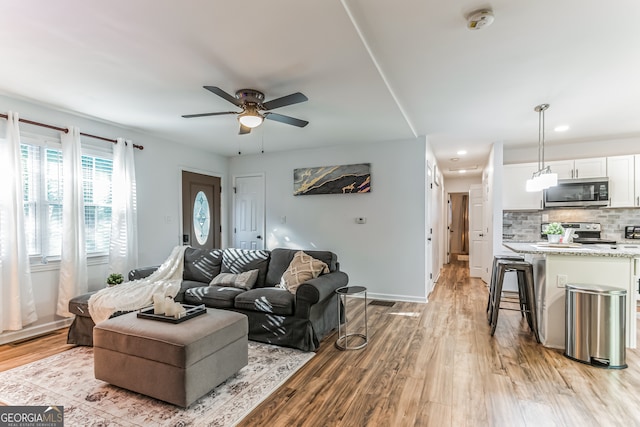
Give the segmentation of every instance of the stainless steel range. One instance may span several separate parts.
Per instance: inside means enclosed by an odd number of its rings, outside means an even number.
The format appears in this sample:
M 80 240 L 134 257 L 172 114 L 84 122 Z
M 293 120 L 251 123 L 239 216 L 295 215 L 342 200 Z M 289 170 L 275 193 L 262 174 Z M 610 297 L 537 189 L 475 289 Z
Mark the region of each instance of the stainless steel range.
M 570 228 L 574 230 L 574 235 L 573 242 L 585 244 L 616 244 L 616 240 L 604 239 L 601 238 L 601 223 L 572 222 L 565 223 L 560 223 L 564 229 Z M 542 223 L 541 228 L 541 237 L 546 238 L 546 234 L 542 233 L 549 223 Z

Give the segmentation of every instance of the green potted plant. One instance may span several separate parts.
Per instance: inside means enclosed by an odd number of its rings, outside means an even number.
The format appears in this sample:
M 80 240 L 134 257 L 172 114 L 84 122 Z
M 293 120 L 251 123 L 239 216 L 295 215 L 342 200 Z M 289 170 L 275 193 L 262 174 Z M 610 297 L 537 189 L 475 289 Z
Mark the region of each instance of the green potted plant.
M 564 229 L 561 224 L 556 222 L 557 223 L 551 223 L 544 229 L 543 233 L 547 235 L 548 243 L 559 243 L 561 238 L 564 233 Z
M 117 273 L 113 273 L 108 276 L 107 280 L 107 284 L 109 287 L 114 286 L 120 284 L 124 281 L 124 278 L 122 274 Z

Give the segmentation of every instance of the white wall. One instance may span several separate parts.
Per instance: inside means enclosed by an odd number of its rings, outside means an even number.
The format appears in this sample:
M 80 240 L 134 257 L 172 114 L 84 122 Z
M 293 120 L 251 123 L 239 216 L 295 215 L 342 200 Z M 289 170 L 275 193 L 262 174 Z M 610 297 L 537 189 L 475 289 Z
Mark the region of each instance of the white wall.
M 181 168 L 222 176 L 223 189 L 227 189 L 228 159 L 224 157 L 152 136 L 136 130 L 67 113 L 26 101 L 0 96 L 0 112 L 15 111 L 23 118 L 62 127 L 73 125 L 78 126 L 82 132 L 110 138 L 123 137 L 145 147 L 143 151 L 135 150 L 138 210 L 139 248 L 139 262 L 141 266 L 159 264 L 168 256 L 172 248 L 180 242 L 181 230 Z M 53 322 L 59 322 L 60 318 L 55 315 L 57 295 L 58 271 L 56 263 L 51 263 L 46 266 L 33 268 L 32 277 L 38 317 L 36 324 L 21 332 L 28 336 L 30 330 L 38 332 Z M 89 265 L 89 289 L 94 290 L 102 287 L 106 276 L 106 263 Z M 20 123 L 21 132 L 49 136 L 57 136 L 59 132 Z M 83 137 L 83 144 L 107 146 L 111 143 Z M 223 242 L 227 236 L 226 206 L 223 206 Z M 6 120 L 0 119 L 0 135 L 4 136 Z M 8 341 L 7 336 L 12 333 L 0 334 L 0 343 Z
M 342 270 L 350 276 L 349 284 L 367 286 L 370 297 L 393 300 L 426 301 L 425 276 L 425 142 L 423 138 L 414 140 L 362 145 L 352 145 L 235 157 L 230 160 L 229 172 L 231 177 L 253 173 L 264 173 L 266 182 L 266 248 L 285 247 L 307 249 L 331 250 L 336 253 Z M 371 163 L 371 194 L 349 194 L 293 196 L 293 172 L 295 168 L 351 164 L 354 163 Z M 367 217 L 366 225 L 355 224 L 355 217 Z M 281 223 L 282 216 L 286 216 L 286 224 Z
M 451 177 L 445 178 L 445 193 L 467 193 L 469 190 L 471 185 L 478 184 L 482 184 L 482 176 L 473 176 L 469 177 Z

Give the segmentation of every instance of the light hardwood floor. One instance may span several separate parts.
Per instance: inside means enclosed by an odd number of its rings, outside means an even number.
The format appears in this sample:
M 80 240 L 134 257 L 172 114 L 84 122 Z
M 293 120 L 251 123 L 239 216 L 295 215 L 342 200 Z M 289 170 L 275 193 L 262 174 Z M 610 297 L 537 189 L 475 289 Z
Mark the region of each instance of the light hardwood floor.
M 444 269 L 428 304 L 396 303 L 391 307 L 368 305 L 370 343 L 365 350 L 342 352 L 334 347 L 335 334 L 327 338 L 314 358 L 271 396 L 244 419 L 240 426 L 579 426 L 640 426 L 640 350 L 627 350 L 628 369 L 622 370 L 604 370 L 569 360 L 558 351 L 545 348 L 535 342 L 519 313 L 501 310 L 495 338 L 490 337 L 486 316 L 487 288 L 481 280 L 468 278 L 467 262 L 455 261 Z M 0 371 L 67 349 L 62 333 L 15 346 L 0 346 Z M 355 301 L 351 313 L 362 308 L 362 301 Z

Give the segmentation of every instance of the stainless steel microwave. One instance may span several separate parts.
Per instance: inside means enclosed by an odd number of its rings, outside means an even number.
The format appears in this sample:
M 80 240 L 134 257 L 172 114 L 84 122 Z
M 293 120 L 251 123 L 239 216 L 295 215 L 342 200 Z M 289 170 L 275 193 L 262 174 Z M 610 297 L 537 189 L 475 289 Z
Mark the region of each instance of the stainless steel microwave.
M 558 180 L 558 185 L 554 187 L 544 190 L 544 207 L 584 207 L 609 206 L 609 180 L 606 176 L 598 178 L 572 179 L 566 179 Z

